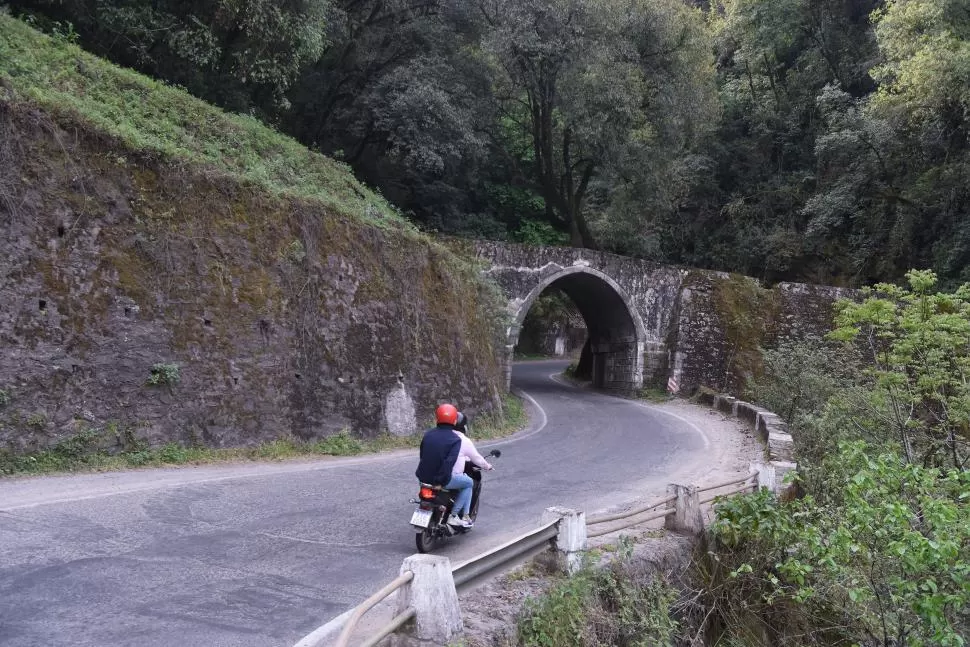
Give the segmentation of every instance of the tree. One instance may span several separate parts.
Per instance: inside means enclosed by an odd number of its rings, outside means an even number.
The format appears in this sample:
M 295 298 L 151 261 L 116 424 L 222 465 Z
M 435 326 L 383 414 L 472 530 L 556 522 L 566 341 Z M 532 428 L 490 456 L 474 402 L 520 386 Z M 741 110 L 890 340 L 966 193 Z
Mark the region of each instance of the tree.
M 907 273 L 910 289 L 883 283 L 866 290 L 867 298 L 860 303 L 847 301 L 840 305 L 832 338 L 846 342 L 861 343 L 867 352 L 876 387 L 871 391 L 869 411 L 876 414 L 873 424 L 894 434 L 900 451 L 906 461 L 964 471 L 970 459 L 970 353 L 970 284 L 962 286 L 955 294 L 932 293 L 938 279 L 932 271 L 913 271 Z
M 897 222 L 911 222 L 926 264 L 931 264 L 944 276 L 955 282 L 970 281 L 970 224 L 966 217 L 970 204 L 970 192 L 966 180 L 970 167 L 970 13 L 965 2 L 954 0 L 892 0 L 877 15 L 875 35 L 885 61 L 872 71 L 881 86 L 873 98 L 869 114 L 892 123 L 905 147 L 906 174 L 901 181 L 900 199 L 893 214 Z
M 697 70 L 689 65 L 701 44 L 698 14 L 676 0 L 653 3 L 637 0 L 610 1 L 560 0 L 482 0 L 480 5 L 488 27 L 482 51 L 494 73 L 498 119 L 490 134 L 494 143 L 523 177 L 528 177 L 544 200 L 546 220 L 569 232 L 573 246 L 596 246 L 587 215 L 587 197 L 597 177 L 636 178 L 636 170 L 654 149 L 674 144 L 688 135 L 694 116 L 704 116 L 706 105 L 697 101 L 692 115 L 683 97 L 697 98 L 687 77 Z M 674 115 L 667 111 L 676 99 L 682 100 Z
M 256 108 L 271 116 L 285 103 L 284 94 L 304 67 L 322 55 L 325 44 L 325 14 L 328 8 L 327 0 L 158 0 L 15 0 L 10 4 L 14 10 L 43 16 L 42 23 L 66 21 L 73 25 L 85 47 L 93 52 L 161 79 L 184 86 L 195 95 L 232 110 L 245 111 Z
M 816 179 L 815 145 L 821 123 L 816 99 L 826 86 L 834 86 L 854 97 L 864 96 L 874 88 L 866 67 L 876 54 L 868 13 L 877 5 L 877 0 L 723 0 L 711 14 L 716 33 L 722 118 L 715 134 L 687 168 L 691 182 L 677 209 L 658 223 L 659 245 L 667 260 L 741 272 L 771 280 L 785 279 L 844 282 L 850 260 L 838 237 L 821 240 L 804 236 L 809 216 L 800 211 L 814 191 Z
M 902 109 L 911 124 L 939 129 L 942 146 L 965 150 L 968 145 L 968 115 L 970 111 L 970 9 L 961 0 L 890 0 L 876 16 L 875 36 L 885 60 L 872 71 L 880 86 L 876 100 L 882 107 Z
M 474 56 L 479 30 L 473 5 L 432 0 L 335 0 L 328 35 L 331 45 L 320 59 L 305 71 L 290 94 L 293 107 L 285 119 L 291 132 L 303 141 L 349 163 L 364 180 L 373 185 L 411 217 L 430 228 L 451 232 L 472 230 L 481 235 L 504 236 L 504 227 L 493 222 L 488 182 L 496 175 L 481 128 L 493 118 L 487 104 L 490 84 L 487 69 Z

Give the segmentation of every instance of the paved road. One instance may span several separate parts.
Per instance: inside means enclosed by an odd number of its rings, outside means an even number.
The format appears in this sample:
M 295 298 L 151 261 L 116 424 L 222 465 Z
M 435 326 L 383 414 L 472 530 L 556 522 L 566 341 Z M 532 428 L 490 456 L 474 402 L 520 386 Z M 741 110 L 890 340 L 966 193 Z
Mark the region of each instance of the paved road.
M 400 452 L 392 456 L 261 465 L 216 466 L 34 479 L 0 480 L 0 643 L 3 647 L 52 646 L 286 646 L 363 599 L 396 574 L 402 559 L 413 552 L 413 534 L 406 522 L 412 509 L 414 452 Z M 486 480 L 477 528 L 472 534 L 441 547 L 440 552 L 457 560 L 470 557 L 533 525 L 545 507 L 562 504 L 594 510 L 662 488 L 676 470 L 704 461 L 707 442 L 700 431 L 675 416 L 628 401 L 576 389 L 550 379 L 564 364 L 539 362 L 516 365 L 513 384 L 535 400 L 532 428 L 518 438 L 500 443 L 503 454 Z

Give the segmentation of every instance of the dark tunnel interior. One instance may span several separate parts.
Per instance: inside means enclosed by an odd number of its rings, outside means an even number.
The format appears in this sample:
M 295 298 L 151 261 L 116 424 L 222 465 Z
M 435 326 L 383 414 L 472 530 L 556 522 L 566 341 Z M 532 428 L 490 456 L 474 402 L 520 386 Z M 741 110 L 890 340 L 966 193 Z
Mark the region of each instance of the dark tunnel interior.
M 584 320 L 587 330 L 587 338 L 581 352 L 575 377 L 592 381 L 595 386 L 603 388 L 622 388 L 636 380 L 631 373 L 636 371 L 636 357 L 638 336 L 636 326 L 626 303 L 610 284 L 591 273 L 575 272 L 555 280 L 546 287 L 542 294 L 559 290 L 571 299 Z

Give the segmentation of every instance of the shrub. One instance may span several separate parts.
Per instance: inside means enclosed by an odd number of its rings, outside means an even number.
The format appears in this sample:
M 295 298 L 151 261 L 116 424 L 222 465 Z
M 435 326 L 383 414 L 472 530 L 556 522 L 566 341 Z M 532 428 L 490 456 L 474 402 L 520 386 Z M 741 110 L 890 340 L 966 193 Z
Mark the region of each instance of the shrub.
M 752 626 L 772 644 L 837 645 L 962 646 L 970 626 L 970 472 L 948 471 L 908 463 L 893 452 L 879 452 L 862 442 L 842 443 L 837 453 L 826 460 L 825 471 L 832 475 L 830 486 L 818 496 L 779 504 L 768 492 L 731 498 L 717 505 L 717 519 L 711 529 L 715 557 L 706 564 L 706 606 L 713 618 L 706 622 L 724 641 L 751 641 Z
M 578 573 L 557 583 L 542 597 L 528 602 L 518 625 L 519 644 L 525 647 L 590 647 L 604 645 L 628 645 L 634 647 L 658 647 L 672 645 L 678 625 L 668 612 L 677 595 L 663 580 L 633 565 L 629 545 L 621 547 L 620 554 L 606 568 L 596 569 L 588 565 Z
M 748 388 L 754 401 L 786 419 L 791 424 L 796 424 L 799 418 L 821 411 L 829 399 L 841 389 L 856 382 L 860 369 L 860 356 L 852 346 L 842 346 L 813 337 L 796 342 L 784 342 L 777 347 L 763 351 L 763 372 L 758 378 L 749 382 Z
M 186 449 L 177 443 L 171 442 L 161 447 L 157 453 L 158 460 L 164 463 L 179 464 L 187 462 L 188 458 L 188 453 Z
M 178 364 L 170 363 L 156 363 L 152 368 L 147 383 L 154 386 L 161 385 L 173 385 L 179 382 L 180 378 L 180 373 Z

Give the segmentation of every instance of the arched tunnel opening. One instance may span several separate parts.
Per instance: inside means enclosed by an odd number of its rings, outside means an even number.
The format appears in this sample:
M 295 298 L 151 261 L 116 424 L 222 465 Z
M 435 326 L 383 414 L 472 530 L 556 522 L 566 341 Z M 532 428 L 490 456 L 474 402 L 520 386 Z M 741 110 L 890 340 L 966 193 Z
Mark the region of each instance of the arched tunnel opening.
M 629 298 L 606 276 L 587 269 L 581 270 L 570 268 L 537 288 L 520 306 L 510 333 L 510 341 L 520 356 L 533 354 L 574 356 L 579 348 L 575 377 L 593 382 L 594 387 L 620 391 L 633 391 L 643 386 L 643 331 L 629 305 Z

